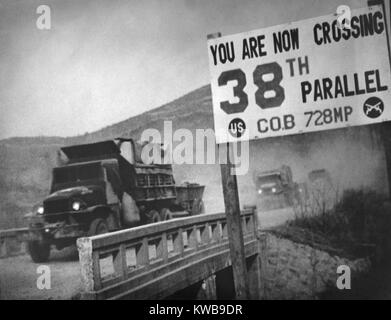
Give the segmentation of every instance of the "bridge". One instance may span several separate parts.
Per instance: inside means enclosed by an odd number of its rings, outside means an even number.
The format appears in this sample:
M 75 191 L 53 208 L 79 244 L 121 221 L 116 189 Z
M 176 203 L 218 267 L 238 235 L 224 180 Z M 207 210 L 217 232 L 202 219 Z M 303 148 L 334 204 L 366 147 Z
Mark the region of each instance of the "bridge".
M 207 214 L 175 219 L 91 237 L 79 238 L 77 244 L 79 259 L 77 273 L 73 264 L 72 281 L 78 281 L 79 297 L 83 299 L 160 299 L 185 297 L 191 299 L 216 299 L 234 297 L 233 291 L 230 253 L 228 240 L 226 216 L 223 212 L 216 214 Z M 255 299 L 261 298 L 261 266 L 260 243 L 258 239 L 257 221 L 254 208 L 247 208 L 241 212 L 241 218 L 247 267 L 250 280 L 250 298 Z M 19 239 L 23 240 L 26 229 L 0 231 L 1 253 L 3 257 L 23 253 L 25 249 L 23 245 L 15 251 Z M 21 258 L 9 258 L 3 260 L 16 259 Z M 64 284 L 69 280 L 63 279 Z

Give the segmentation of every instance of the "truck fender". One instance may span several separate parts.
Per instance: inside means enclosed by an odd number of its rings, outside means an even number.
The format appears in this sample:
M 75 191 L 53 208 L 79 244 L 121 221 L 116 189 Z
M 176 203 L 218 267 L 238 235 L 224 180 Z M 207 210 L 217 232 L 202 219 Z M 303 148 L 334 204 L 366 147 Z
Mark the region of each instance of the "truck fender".
M 105 215 L 108 215 L 110 211 L 110 208 L 108 206 L 104 205 L 98 205 L 87 208 L 87 211 L 97 213 L 101 213 Z
M 123 220 L 125 224 L 133 224 L 139 222 L 140 222 L 141 218 L 140 217 L 140 212 L 135 201 L 128 193 L 124 192 L 122 198 L 122 214 Z

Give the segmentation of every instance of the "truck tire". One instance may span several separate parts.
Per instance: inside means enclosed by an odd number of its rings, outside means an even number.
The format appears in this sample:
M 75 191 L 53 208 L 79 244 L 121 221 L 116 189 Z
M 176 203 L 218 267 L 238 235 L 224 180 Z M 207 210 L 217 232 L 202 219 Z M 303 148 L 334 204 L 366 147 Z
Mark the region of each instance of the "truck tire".
M 106 219 L 98 218 L 94 220 L 93 220 L 91 224 L 90 225 L 88 235 L 91 236 L 107 233 L 109 232 L 109 229 L 106 221 L 104 220 Z
M 160 212 L 161 219 L 162 221 L 171 220 L 173 217 L 173 215 L 171 211 L 167 208 L 163 208 Z
M 156 223 L 161 221 L 162 220 L 160 214 L 155 210 L 151 210 L 146 214 L 147 218 L 147 223 Z
M 38 263 L 46 262 L 49 260 L 50 252 L 50 245 L 48 242 L 33 240 L 35 241 L 29 241 L 28 244 L 28 251 L 30 256 L 33 261 L 33 262 Z

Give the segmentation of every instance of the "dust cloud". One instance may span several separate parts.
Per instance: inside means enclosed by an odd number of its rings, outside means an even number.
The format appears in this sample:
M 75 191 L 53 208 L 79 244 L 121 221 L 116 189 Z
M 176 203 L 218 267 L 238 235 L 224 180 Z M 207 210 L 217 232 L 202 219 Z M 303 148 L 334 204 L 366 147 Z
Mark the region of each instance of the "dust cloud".
M 255 171 L 260 171 L 276 169 L 284 165 L 290 166 L 293 173 L 293 180 L 298 183 L 307 181 L 309 172 L 318 169 L 325 169 L 330 173 L 334 189 L 340 194 L 346 189 L 370 188 L 380 193 L 388 193 L 386 166 L 384 149 L 380 139 L 378 126 L 367 126 L 365 127 L 353 127 L 342 129 L 259 140 L 250 142 L 250 168 L 246 175 L 238 176 L 238 185 L 241 208 L 245 205 L 256 205 L 257 195 L 254 180 Z M 219 165 L 173 165 L 177 184 L 185 181 L 201 183 L 205 185 L 204 202 L 208 213 L 224 211 L 224 206 Z

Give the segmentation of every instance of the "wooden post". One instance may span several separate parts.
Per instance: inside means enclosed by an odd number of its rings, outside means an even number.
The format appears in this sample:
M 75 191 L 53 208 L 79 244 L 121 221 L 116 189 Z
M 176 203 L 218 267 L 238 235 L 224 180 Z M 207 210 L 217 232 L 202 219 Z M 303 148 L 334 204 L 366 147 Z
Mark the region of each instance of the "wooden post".
M 236 299 L 249 299 L 249 284 L 246 263 L 243 238 L 242 223 L 240 213 L 240 209 L 236 175 L 231 172 L 233 166 L 229 159 L 230 147 L 229 143 L 227 143 L 227 164 L 220 164 L 225 208 L 227 219 L 227 227 L 229 243 L 233 274 Z
M 225 212 L 227 217 L 227 227 L 233 275 L 236 299 L 240 300 L 249 299 L 249 284 L 246 263 L 242 227 L 240 212 L 240 208 L 236 174 L 232 174 L 233 166 L 230 160 L 230 145 L 228 142 L 226 152 L 227 158 L 225 163 L 220 164 L 225 208 Z M 222 36 L 223 35 L 219 32 L 207 35 L 207 39 L 214 39 Z
M 249 281 L 249 299 L 254 300 L 259 300 L 261 296 L 261 282 L 260 273 L 261 267 L 260 256 L 261 255 L 257 254 L 248 259 L 247 262 L 247 266 Z
M 383 146 L 385 150 L 385 156 L 387 173 L 388 191 L 389 199 L 391 199 L 391 122 L 383 122 L 378 125 Z M 391 66 L 391 53 L 390 44 L 389 33 L 386 8 L 385 5 L 384 0 L 368 0 L 368 6 L 381 5 L 383 10 L 384 16 L 385 25 L 387 42 L 389 58 L 390 68 Z

